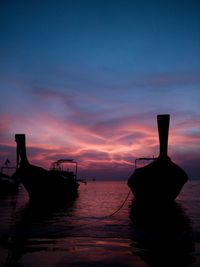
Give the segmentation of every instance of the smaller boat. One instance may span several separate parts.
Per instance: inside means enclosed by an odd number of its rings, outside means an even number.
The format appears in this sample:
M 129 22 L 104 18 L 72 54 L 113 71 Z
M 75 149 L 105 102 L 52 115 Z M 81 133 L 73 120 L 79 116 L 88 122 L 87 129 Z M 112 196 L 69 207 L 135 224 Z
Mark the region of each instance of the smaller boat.
M 0 169 L 0 193 L 9 193 L 17 191 L 18 187 L 20 183 L 20 180 L 18 179 L 14 179 L 11 174 L 12 172 L 16 170 L 16 167 L 14 167 L 10 165 L 10 161 L 7 159 L 3 165 Z
M 16 134 L 15 138 L 17 145 L 17 170 L 13 176 L 19 177 L 23 185 L 27 191 L 29 195 L 30 200 L 41 202 L 40 203 L 52 201 L 54 202 L 71 198 L 76 196 L 79 185 L 77 178 L 77 162 L 70 160 L 62 159 L 57 161 L 53 163 L 51 169 L 49 170 L 30 164 L 27 157 L 26 150 L 25 138 L 25 134 Z M 64 170 L 60 164 L 67 163 L 76 164 L 75 172 L 73 172 L 68 169 Z
M 158 203 L 169 202 L 173 201 L 177 197 L 181 190 L 183 186 L 187 181 L 188 177 L 184 170 L 181 168 L 171 160 L 167 153 L 168 147 L 168 136 L 170 115 L 166 114 L 162 114 L 157 116 L 158 129 L 160 146 L 160 155 L 149 164 L 145 166 L 140 168 L 136 168 L 134 173 L 131 176 L 128 181 L 128 185 L 131 189 L 136 200 L 138 200 L 141 202 L 151 202 Z

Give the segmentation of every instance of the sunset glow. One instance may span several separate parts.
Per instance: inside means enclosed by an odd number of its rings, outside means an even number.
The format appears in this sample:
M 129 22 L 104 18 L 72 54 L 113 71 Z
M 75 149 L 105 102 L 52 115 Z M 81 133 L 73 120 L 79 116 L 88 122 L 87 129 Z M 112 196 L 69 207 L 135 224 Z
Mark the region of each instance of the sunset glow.
M 127 179 L 132 171 L 135 158 L 157 156 L 159 152 L 156 115 L 166 113 L 171 115 L 169 142 L 169 154 L 173 160 L 185 168 L 191 178 L 200 178 L 199 162 L 200 158 L 200 72 L 199 6 L 199 1 L 169 1 L 150 5 L 148 1 L 110 1 L 106 4 L 102 1 L 68 1 L 60 3 L 53 1 L 48 5 L 42 1 L 35 4 L 31 2 L 4 1 L 1 5 L 1 21 L 4 27 L 0 48 L 0 94 L 1 98 L 0 117 L 0 161 L 1 165 L 8 157 L 15 165 L 15 133 L 25 133 L 27 140 L 27 153 L 31 163 L 49 168 L 51 162 L 63 158 L 75 158 L 79 163 L 79 173 L 86 178 Z

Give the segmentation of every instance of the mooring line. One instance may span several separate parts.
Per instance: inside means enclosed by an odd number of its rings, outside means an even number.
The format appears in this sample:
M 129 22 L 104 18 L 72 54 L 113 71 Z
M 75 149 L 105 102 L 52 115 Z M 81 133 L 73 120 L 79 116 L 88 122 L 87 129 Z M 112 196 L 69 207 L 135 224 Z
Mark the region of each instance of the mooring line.
M 93 220 L 89 222 L 78 226 L 73 229 L 77 229 L 75 230 L 79 229 L 82 229 L 92 224 L 94 224 L 94 221 L 98 222 L 100 220 L 104 220 L 108 218 L 112 217 L 116 214 L 122 209 L 129 197 L 131 192 L 131 190 L 129 190 L 128 195 L 127 193 L 126 197 L 122 203 L 117 210 L 116 210 L 110 214 L 105 216 L 93 217 Z M 64 230 L 59 230 L 51 232 L 51 234 L 62 232 L 66 231 Z M 83 219 L 85 218 L 80 218 Z
M 125 199 L 118 209 L 106 217 L 111 217 L 120 211 L 123 207 L 128 199 L 131 192 L 131 189 L 130 189 Z

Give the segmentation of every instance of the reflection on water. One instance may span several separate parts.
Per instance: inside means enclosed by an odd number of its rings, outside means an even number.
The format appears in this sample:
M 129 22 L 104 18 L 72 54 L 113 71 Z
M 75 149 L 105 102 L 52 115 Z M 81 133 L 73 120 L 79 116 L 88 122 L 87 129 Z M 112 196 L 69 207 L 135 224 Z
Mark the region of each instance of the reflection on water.
M 27 202 L 26 205 L 17 211 L 13 219 L 13 224 L 10 230 L 10 237 L 7 241 L 6 245 L 9 252 L 6 261 L 6 266 L 22 266 L 17 262 L 24 254 L 40 251 L 46 251 L 50 245 L 54 244 L 55 242 L 54 238 L 49 239 L 48 236 L 52 233 L 57 236 L 58 239 L 60 229 L 59 225 L 66 216 L 73 216 L 73 208 L 75 204 L 76 198 L 62 203 L 54 202 L 51 206 L 46 203 L 45 205 L 39 205 L 39 203 L 31 203 Z M 68 226 L 67 226 L 69 231 L 72 227 Z M 46 228 L 46 232 L 44 226 L 49 226 Z
M 190 265 L 195 262 L 195 257 L 190 253 L 194 252 L 194 244 L 192 241 L 192 230 L 191 221 L 184 211 L 181 206 L 176 203 L 172 203 L 168 205 L 154 207 L 149 205 L 140 204 L 133 200 L 130 210 L 130 214 L 133 230 L 133 236 L 132 238 L 133 242 L 131 245 L 134 249 L 144 262 L 146 262 L 150 267 L 169 266 L 174 266 L 185 267 Z
M 140 267 L 152 267 L 173 266 L 182 267 L 187 266 L 194 267 L 198 266 L 200 249 L 198 249 L 199 239 L 194 237 L 191 220 L 195 221 L 195 237 L 197 232 L 199 216 L 194 204 L 199 201 L 187 197 L 191 191 L 185 192 L 181 201 L 190 211 L 190 219 L 181 206 L 176 204 L 158 209 L 143 207 L 132 201 L 132 195 L 120 211 L 113 216 L 108 216 L 119 208 L 129 192 L 126 182 L 92 182 L 81 186 L 77 198 L 58 205 L 58 203 L 42 206 L 29 203 L 27 194 L 21 187 L 18 195 L 0 197 L 0 266 L 36 267 L 51 266 L 107 266 Z M 194 252 L 194 243 L 197 248 Z

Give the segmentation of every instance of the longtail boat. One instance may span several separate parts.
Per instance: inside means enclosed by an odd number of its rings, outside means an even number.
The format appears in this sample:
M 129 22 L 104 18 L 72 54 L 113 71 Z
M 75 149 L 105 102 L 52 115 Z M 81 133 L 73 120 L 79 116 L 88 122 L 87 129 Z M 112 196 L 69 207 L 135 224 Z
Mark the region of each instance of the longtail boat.
M 170 114 L 163 114 L 161 115 L 157 115 L 157 121 L 159 137 L 160 151 L 159 156 L 149 164 L 143 167 L 135 169 L 134 173 L 131 176 L 128 181 L 128 185 L 131 189 L 135 199 L 144 202 L 155 202 L 159 203 L 168 202 L 174 201 L 179 194 L 183 186 L 187 181 L 188 177 L 184 170 L 172 161 L 168 155 L 168 136 L 169 130 Z
M 39 201 L 39 202 L 54 201 L 62 200 L 76 196 L 79 184 L 77 180 L 77 164 L 76 167 L 76 173 L 68 170 L 66 171 L 60 168 L 60 162 L 55 162 L 53 166 L 55 166 L 51 170 L 47 170 L 41 167 L 36 166 L 29 163 L 27 156 L 26 149 L 25 134 L 16 134 L 15 138 L 17 145 L 17 169 L 13 176 L 19 177 L 23 185 L 27 191 L 29 195 L 30 200 Z M 70 162 L 73 163 L 72 159 Z

